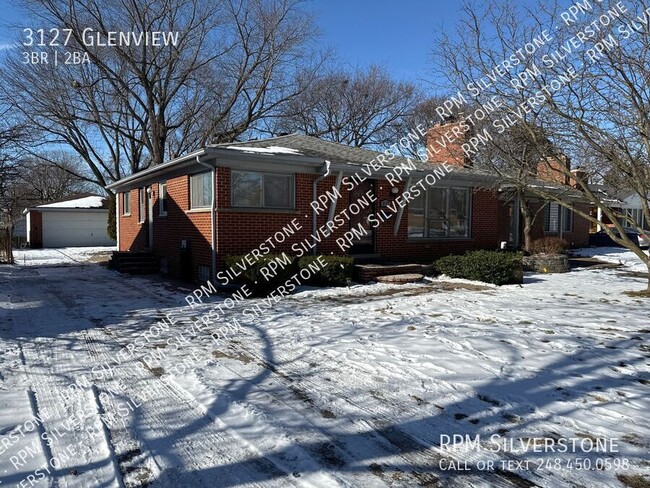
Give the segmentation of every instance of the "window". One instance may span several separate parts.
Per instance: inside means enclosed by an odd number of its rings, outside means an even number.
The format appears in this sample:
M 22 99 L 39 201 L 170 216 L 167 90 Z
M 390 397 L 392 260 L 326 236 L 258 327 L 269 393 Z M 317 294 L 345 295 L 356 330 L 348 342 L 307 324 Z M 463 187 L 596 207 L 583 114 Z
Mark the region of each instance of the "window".
M 465 189 L 445 188 L 431 188 L 409 203 L 408 226 L 408 237 L 432 238 L 469 237 L 469 191 Z
M 203 208 L 207 208 L 211 207 L 212 199 L 212 172 L 206 172 L 190 176 L 190 209 Z
M 166 216 L 167 214 L 168 203 L 167 200 L 167 191 L 166 187 L 167 185 L 166 181 L 159 184 L 159 195 L 158 199 L 159 209 L 159 216 Z
M 560 228 L 560 223 L 563 232 L 571 232 L 573 225 L 573 213 L 571 209 L 561 206 L 555 202 L 551 202 L 546 204 L 544 211 L 544 232 L 551 233 L 558 233 Z
M 210 280 L 210 267 L 203 265 L 198 265 L 197 268 L 197 278 L 199 282 L 206 282 Z
M 145 222 L 146 218 L 146 189 L 141 187 L 138 191 L 139 199 L 139 205 L 138 209 L 139 213 L 139 222 L 141 223 Z
M 624 210 L 624 212 L 627 218 L 621 218 L 620 220 L 621 224 L 625 227 L 632 227 L 636 226 L 641 228 L 645 230 L 650 229 L 650 222 L 646 219 L 642 208 L 629 208 Z M 631 219 L 634 223 L 630 222 Z
M 231 198 L 233 207 L 288 209 L 294 209 L 294 176 L 282 174 L 241 171 L 231 171 Z
M 562 207 L 562 230 L 565 232 L 571 232 L 573 228 L 573 212 L 570 208 Z
M 131 191 L 127 191 L 122 194 L 122 198 L 123 214 L 125 216 L 130 216 L 131 214 L 130 197 L 131 199 L 130 192 Z

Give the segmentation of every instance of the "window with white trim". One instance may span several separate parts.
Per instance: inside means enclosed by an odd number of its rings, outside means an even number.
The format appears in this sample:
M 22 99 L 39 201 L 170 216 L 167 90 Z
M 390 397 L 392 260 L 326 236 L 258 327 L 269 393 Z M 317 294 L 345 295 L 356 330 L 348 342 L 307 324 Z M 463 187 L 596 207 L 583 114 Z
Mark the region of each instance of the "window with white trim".
M 408 237 L 415 238 L 453 238 L 469 236 L 469 209 L 470 193 L 468 189 L 462 188 L 429 188 L 426 192 L 422 192 L 419 196 L 409 203 L 408 224 Z
M 131 214 L 131 198 L 130 191 L 125 191 L 127 192 L 122 193 L 122 208 L 123 210 L 122 215 L 126 216 L 130 216 Z
M 628 219 L 624 218 L 620 218 L 620 223 L 625 227 L 632 227 L 636 226 L 646 230 L 650 229 L 650 223 L 645 216 L 642 208 L 629 208 L 623 210 Z M 629 218 L 633 223 L 628 220 Z
M 166 216 L 167 214 L 168 201 L 167 198 L 167 182 L 165 181 L 160 183 L 159 184 L 159 197 L 158 195 L 159 215 L 161 216 Z
M 212 172 L 206 172 L 190 176 L 190 209 L 205 208 L 210 208 L 212 201 Z
M 247 171 L 231 171 L 231 201 L 232 207 L 249 208 L 294 209 L 295 179 L 293 174 L 266 173 Z

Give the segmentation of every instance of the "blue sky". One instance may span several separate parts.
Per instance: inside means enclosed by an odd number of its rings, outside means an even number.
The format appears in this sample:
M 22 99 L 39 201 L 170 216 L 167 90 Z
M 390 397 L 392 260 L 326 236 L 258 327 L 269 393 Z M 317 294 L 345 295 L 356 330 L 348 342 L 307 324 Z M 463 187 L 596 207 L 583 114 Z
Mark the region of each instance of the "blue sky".
M 306 6 L 316 14 L 316 21 L 321 31 L 321 40 L 324 45 L 335 48 L 341 61 L 353 67 L 364 67 L 374 63 L 383 65 L 397 78 L 416 81 L 430 77 L 430 50 L 433 44 L 434 31 L 442 25 L 452 27 L 456 20 L 459 1 L 429 0 L 407 0 L 400 3 L 393 0 L 311 0 Z M 0 0 L 0 45 L 12 41 L 14 36 L 22 32 L 18 27 L 40 27 L 25 25 L 14 1 Z
M 443 26 L 451 30 L 458 20 L 459 0 L 410 0 L 399 2 L 392 0 L 314 0 L 312 6 L 325 43 L 336 48 L 341 59 L 354 67 L 363 67 L 373 63 L 385 66 L 394 77 L 414 81 L 431 80 L 431 50 L 434 42 L 435 32 Z
M 443 28 L 452 31 L 459 18 L 458 12 L 462 0 L 403 0 L 399 2 L 392 0 L 309 0 L 305 6 L 314 12 L 321 34 L 322 45 L 334 47 L 342 63 L 355 67 L 365 67 L 371 64 L 378 64 L 386 67 L 395 78 L 421 83 L 425 87 L 432 78 L 431 52 L 436 32 Z M 0 46 L 13 40 L 23 27 L 37 28 L 42 26 L 25 25 L 15 0 L 0 0 Z M 528 3 L 532 0 L 522 0 Z

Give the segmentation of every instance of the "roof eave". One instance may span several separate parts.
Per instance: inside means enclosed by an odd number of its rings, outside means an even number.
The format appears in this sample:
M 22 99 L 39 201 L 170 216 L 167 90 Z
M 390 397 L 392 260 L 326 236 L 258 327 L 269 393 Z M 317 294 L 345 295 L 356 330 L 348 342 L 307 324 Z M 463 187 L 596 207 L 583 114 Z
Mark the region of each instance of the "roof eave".
M 206 147 L 165 163 L 139 172 L 107 185 L 105 189 L 118 191 L 136 187 L 143 182 L 151 182 L 165 175 L 193 165 L 200 159 L 204 162 L 216 166 L 218 161 L 220 166 L 230 166 L 229 161 L 241 161 L 289 164 L 301 167 L 310 168 L 315 171 L 321 168 L 324 163 L 323 159 L 291 154 L 264 154 L 235 150 L 229 150 L 224 148 Z

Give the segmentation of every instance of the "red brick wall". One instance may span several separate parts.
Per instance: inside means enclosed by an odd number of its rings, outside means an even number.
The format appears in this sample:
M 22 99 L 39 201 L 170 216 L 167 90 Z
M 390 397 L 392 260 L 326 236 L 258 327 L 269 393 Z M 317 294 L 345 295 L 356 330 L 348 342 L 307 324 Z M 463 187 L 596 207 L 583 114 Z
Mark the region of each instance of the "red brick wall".
M 217 190 L 217 267 L 222 270 L 225 256 L 247 253 L 295 219 L 302 225 L 302 229 L 276 247 L 274 251 L 292 254 L 291 247 L 293 243 L 311 242 L 312 224 L 312 185 L 318 174 L 296 174 L 296 209 L 292 211 L 246 211 L 230 208 L 230 169 L 218 167 L 216 184 Z M 408 209 L 404 210 L 397 237 L 393 235 L 394 217 L 383 223 L 375 231 L 375 252 L 385 259 L 404 262 L 429 262 L 438 257 L 452 253 L 461 253 L 471 249 L 496 249 L 501 240 L 507 240 L 507 207 L 490 190 L 475 190 L 472 195 L 471 233 L 470 238 L 446 239 L 407 239 Z M 160 216 L 158 206 L 159 189 L 157 184 L 152 185 L 154 204 L 154 251 L 157 256 L 167 259 L 170 275 L 181 275 L 180 262 L 181 239 L 188 239 L 192 254 L 192 276 L 196 277 L 197 265 L 211 266 L 210 229 L 210 211 L 189 211 L 189 175 L 167 180 L 168 211 L 166 216 Z M 120 197 L 120 250 L 142 250 L 145 242 L 143 226 L 137 222 L 137 189 L 131 191 L 131 217 L 122 216 L 122 202 Z M 350 228 L 337 229 L 317 246 L 319 254 L 343 254 L 335 242 Z M 390 186 L 382 179 L 375 182 L 377 200 L 375 213 L 382 209 L 381 202 L 394 200 L 395 196 L 390 193 Z M 350 196 L 343 184 L 341 190 L 343 194 L 337 203 L 337 213 L 350 205 Z M 320 182 L 318 188 L 320 193 L 330 190 L 336 181 L 336 175 L 331 175 Z M 318 226 L 326 224 L 328 212 L 323 210 L 318 217 Z
M 300 223 L 301 229 L 281 243 L 273 242 L 276 247 L 272 252 L 285 252 L 295 254 L 291 250 L 292 245 L 307 240 L 311 241 L 313 215 L 311 206 L 313 182 L 318 176 L 314 174 L 295 174 L 296 209 L 291 211 L 254 211 L 235 209 L 231 208 L 230 187 L 230 169 L 220 167 L 217 176 L 218 188 L 217 237 L 218 266 L 221 270 L 223 258 L 228 255 L 245 254 L 262 243 L 285 226 L 289 225 L 293 219 Z M 340 237 L 348 229 L 340 229 L 330 236 L 327 243 L 319 244 L 319 253 L 329 253 L 334 251 L 336 237 Z M 320 182 L 318 187 L 320 192 L 330 191 L 336 180 L 336 176 L 332 175 Z M 341 198 L 337 203 L 337 212 L 342 210 L 349 202 L 349 198 Z M 327 220 L 327 210 L 318 215 L 318 225 L 323 225 Z
M 590 221 L 574 213 L 572 229 L 570 232 L 563 231 L 562 236 L 573 248 L 588 247 L 589 243 L 589 237 Z M 542 209 L 533 223 L 532 234 L 533 240 L 547 236 L 560 237 L 560 232 L 552 233 L 544 231 L 544 212 Z M 575 204 L 576 209 L 588 214 L 591 208 L 586 204 Z M 536 212 L 544 203 L 532 207 L 533 212 Z
M 181 268 L 181 244 L 184 239 L 187 243 L 191 255 L 192 269 L 188 272 L 191 276 L 196 277 L 198 264 L 211 267 L 211 228 L 210 209 L 190 210 L 189 189 L 189 177 L 188 175 L 167 180 L 167 216 L 160 216 L 159 201 L 160 190 L 159 185 L 155 185 L 154 218 L 154 252 L 158 257 L 167 259 L 168 270 L 170 274 L 178 276 L 183 274 Z
M 470 237 L 446 239 L 407 239 L 408 209 L 405 209 L 400 225 L 397 237 L 393 235 L 394 219 L 382 224 L 377 230 L 377 251 L 383 257 L 406 262 L 430 261 L 445 255 L 462 253 L 468 250 L 479 249 L 497 249 L 499 241 L 499 219 L 503 217 L 503 204 L 497 200 L 495 193 L 485 190 L 473 190 L 471 197 L 471 212 Z M 385 186 L 379 193 L 379 200 L 390 198 L 389 189 Z
M 146 237 L 144 233 L 144 226 L 139 222 L 138 209 L 138 188 L 130 190 L 130 215 L 123 215 L 124 210 L 122 193 L 118 194 L 119 208 L 119 238 L 118 249 L 121 251 L 139 251 L 144 249 L 146 245 Z
M 434 163 L 445 163 L 461 166 L 465 166 L 467 162 L 462 146 L 467 140 L 467 132 L 462 132 L 459 123 L 450 123 L 442 125 L 437 125 L 432 127 L 427 130 L 427 157 L 429 162 Z
M 558 159 L 549 157 L 541 161 L 537 164 L 537 176 L 542 180 L 563 185 L 566 185 L 570 184 L 570 178 L 563 172 L 570 168 L 570 162 L 569 158 L 565 156 L 562 156 Z
M 31 248 L 38 248 L 42 247 L 42 213 L 39 211 L 30 211 L 29 214 L 30 218 L 29 241 Z

